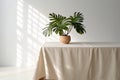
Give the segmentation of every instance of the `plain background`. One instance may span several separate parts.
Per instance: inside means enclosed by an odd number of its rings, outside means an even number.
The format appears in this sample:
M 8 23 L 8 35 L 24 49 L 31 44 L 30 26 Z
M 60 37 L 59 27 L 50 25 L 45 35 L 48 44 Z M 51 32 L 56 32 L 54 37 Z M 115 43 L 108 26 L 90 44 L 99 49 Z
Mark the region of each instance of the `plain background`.
M 74 11 L 79 11 L 83 13 L 84 17 L 84 24 L 86 28 L 86 34 L 80 35 L 75 32 L 73 28 L 72 32 L 70 33 L 73 42 L 120 42 L 120 36 L 119 38 L 120 32 L 120 5 L 120 0 L 0 0 L 0 65 L 3 66 L 16 66 L 19 61 L 20 65 L 18 63 L 18 66 L 27 66 L 34 65 L 34 61 L 36 57 L 33 56 L 38 56 L 39 50 L 40 47 L 42 42 L 49 41 L 53 41 L 51 42 L 57 41 L 58 43 L 59 39 L 59 36 L 55 35 L 50 37 L 50 38 L 41 37 L 42 35 L 41 29 L 38 29 L 45 27 L 48 21 L 48 14 L 53 12 L 61 14 L 66 16 L 73 15 Z M 20 22 L 21 20 L 22 28 L 17 25 L 18 18 Z M 37 14 L 40 18 L 34 18 Z M 20 60 L 17 60 L 19 54 L 20 52 L 20 57 L 19 55 Z M 33 37 L 29 29 L 30 28 L 33 34 Z M 18 17 L 18 16 L 18 15 L 22 17 Z M 28 24 L 29 23 L 30 26 L 29 27 Z M 36 22 L 36 24 L 33 23 Z

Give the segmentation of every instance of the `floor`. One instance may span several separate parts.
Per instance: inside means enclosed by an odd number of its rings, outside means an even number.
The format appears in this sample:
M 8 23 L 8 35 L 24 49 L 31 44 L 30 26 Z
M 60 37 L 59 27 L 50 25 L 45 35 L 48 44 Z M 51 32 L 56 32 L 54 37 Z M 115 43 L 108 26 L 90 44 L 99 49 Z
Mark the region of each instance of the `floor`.
M 34 73 L 35 71 L 35 67 L 24 67 L 20 68 L 14 67 L 0 67 L 0 80 L 33 80 Z

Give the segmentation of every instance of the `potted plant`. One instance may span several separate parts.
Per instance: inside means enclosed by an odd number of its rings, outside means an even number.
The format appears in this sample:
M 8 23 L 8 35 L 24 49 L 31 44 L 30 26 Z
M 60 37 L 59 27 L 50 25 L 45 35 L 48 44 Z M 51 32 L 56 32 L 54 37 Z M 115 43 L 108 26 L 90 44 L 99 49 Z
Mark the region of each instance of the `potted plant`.
M 49 18 L 50 22 L 49 22 L 48 26 L 43 29 L 43 33 L 45 36 L 49 36 L 52 35 L 53 32 L 55 32 L 55 33 L 60 35 L 60 41 L 63 43 L 68 44 L 70 42 L 71 38 L 69 34 L 71 31 L 73 27 L 78 33 L 82 35 L 82 33 L 83 35 L 86 31 L 83 24 L 82 23 L 84 19 L 82 13 L 78 12 L 75 12 L 73 16 L 66 17 L 59 14 L 51 13 L 49 14 Z

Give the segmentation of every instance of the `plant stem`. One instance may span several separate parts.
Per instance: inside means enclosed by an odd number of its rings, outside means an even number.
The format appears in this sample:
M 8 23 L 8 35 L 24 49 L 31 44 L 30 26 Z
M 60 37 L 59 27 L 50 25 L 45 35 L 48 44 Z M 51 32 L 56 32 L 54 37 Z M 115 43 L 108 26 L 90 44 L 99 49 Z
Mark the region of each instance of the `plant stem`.
M 70 33 L 73 27 L 74 26 L 70 26 L 67 32 L 67 35 Z

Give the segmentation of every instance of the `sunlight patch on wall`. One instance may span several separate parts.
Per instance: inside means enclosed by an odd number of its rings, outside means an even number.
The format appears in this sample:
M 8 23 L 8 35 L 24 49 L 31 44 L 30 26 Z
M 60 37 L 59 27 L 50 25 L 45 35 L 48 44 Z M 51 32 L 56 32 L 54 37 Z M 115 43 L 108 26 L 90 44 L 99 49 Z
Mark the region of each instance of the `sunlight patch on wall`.
M 42 32 L 43 28 L 47 26 L 45 25 L 49 22 L 48 18 L 47 18 L 41 13 L 36 9 L 29 4 L 27 3 L 23 0 L 17 0 L 17 10 L 16 14 L 17 22 L 16 21 L 17 25 L 16 32 L 17 36 L 16 51 L 17 60 L 16 62 L 16 66 L 20 67 L 21 66 L 31 66 L 36 65 L 36 62 L 38 58 L 39 54 L 40 48 L 45 41 L 46 43 L 46 38 L 44 36 Z
M 16 51 L 17 55 L 16 53 L 17 57 L 16 65 L 18 66 L 21 66 L 22 64 L 22 57 L 23 59 L 22 54 L 23 56 L 22 52 L 23 54 L 22 50 L 23 48 L 21 44 L 23 37 L 22 29 L 23 27 L 23 7 L 24 1 L 22 0 L 18 0 L 17 3 L 17 17 L 16 15 L 17 19 L 17 27 L 16 31 L 17 37 L 17 42 L 16 47 L 17 47 Z

